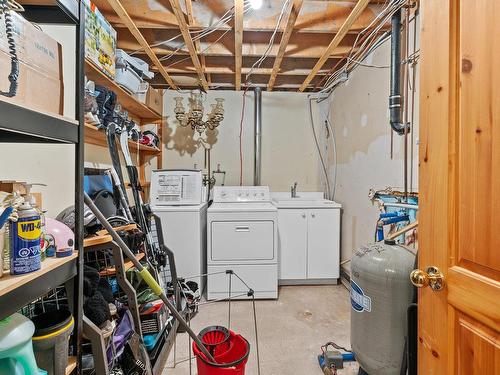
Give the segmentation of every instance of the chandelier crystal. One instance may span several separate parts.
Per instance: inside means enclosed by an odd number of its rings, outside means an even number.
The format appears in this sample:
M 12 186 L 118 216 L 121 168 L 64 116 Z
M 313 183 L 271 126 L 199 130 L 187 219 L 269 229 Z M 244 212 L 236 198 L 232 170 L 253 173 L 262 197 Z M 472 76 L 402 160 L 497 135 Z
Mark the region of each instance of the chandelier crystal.
M 176 119 L 178 120 L 181 126 L 185 127 L 190 126 L 192 129 L 197 131 L 200 135 L 208 129 L 213 130 L 218 127 L 224 118 L 224 110 L 223 105 L 224 99 L 220 98 L 215 98 L 216 103 L 211 105 L 211 112 L 207 114 L 207 120 L 203 121 L 204 113 L 204 109 L 202 101 L 202 97 L 200 93 L 192 93 L 189 99 L 188 106 L 190 110 L 186 113 L 184 106 L 182 97 L 175 97 L 175 106 L 174 111 Z

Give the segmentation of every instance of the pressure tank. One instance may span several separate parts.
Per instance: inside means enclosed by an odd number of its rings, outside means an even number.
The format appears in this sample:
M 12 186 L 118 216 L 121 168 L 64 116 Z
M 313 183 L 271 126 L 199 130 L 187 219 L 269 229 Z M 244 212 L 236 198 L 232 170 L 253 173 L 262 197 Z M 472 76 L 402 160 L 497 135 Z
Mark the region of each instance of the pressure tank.
M 404 347 L 407 328 L 407 307 L 413 301 L 414 289 L 408 277 L 415 266 L 415 252 L 407 247 L 396 245 L 394 241 L 385 241 L 364 246 L 357 250 L 353 256 L 351 266 L 351 347 L 360 366 L 368 375 L 399 375 L 403 357 L 405 353 Z

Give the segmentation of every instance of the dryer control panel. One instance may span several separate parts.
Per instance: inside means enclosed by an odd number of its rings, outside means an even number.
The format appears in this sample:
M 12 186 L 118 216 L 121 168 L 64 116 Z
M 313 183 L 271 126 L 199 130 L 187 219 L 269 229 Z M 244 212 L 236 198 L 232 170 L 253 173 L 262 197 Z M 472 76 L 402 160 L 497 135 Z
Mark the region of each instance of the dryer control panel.
M 243 202 L 268 202 L 271 200 L 270 195 L 270 191 L 268 186 L 215 186 L 213 192 L 213 201 L 220 203 Z

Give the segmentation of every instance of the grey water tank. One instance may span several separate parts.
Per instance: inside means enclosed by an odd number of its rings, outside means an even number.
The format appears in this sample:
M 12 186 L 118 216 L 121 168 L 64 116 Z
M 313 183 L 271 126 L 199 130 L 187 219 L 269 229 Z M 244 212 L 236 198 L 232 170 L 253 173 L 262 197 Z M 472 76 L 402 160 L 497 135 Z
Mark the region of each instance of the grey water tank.
M 408 305 L 412 302 L 414 290 L 409 278 L 415 262 L 415 252 L 406 247 L 397 245 L 392 242 L 369 244 L 358 249 L 352 259 L 351 268 L 351 345 L 356 359 L 364 371 L 370 375 L 399 375 L 404 352 L 404 342 L 406 334 L 406 313 Z

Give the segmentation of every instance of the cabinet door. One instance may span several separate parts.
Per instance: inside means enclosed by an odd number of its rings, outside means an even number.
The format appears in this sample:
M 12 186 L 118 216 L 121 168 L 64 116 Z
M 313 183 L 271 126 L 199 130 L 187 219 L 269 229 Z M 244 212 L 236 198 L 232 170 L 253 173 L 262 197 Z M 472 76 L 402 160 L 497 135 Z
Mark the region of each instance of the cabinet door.
M 328 278 L 339 278 L 339 247 L 340 209 L 311 209 L 307 210 L 308 222 L 308 243 L 307 266 L 307 275 L 309 279 Z
M 279 279 L 306 279 L 307 231 L 307 218 L 305 210 L 287 209 L 280 209 L 278 212 L 278 237 L 279 259 L 280 268 L 279 273 Z

